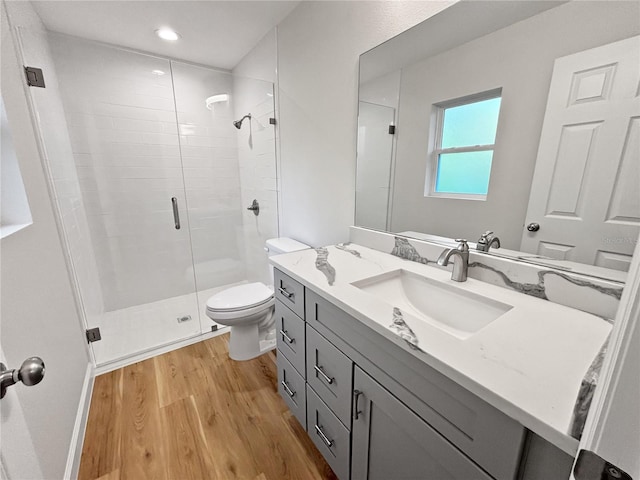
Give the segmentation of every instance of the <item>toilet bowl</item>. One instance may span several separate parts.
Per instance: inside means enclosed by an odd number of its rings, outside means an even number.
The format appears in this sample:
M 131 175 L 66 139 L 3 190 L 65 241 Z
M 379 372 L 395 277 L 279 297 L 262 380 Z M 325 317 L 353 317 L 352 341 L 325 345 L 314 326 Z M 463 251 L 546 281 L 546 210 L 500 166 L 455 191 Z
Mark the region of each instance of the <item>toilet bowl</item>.
M 249 360 L 275 348 L 276 343 L 274 309 L 275 303 L 273 288 L 259 282 L 254 282 L 229 288 L 213 296 L 207 301 L 206 310 L 206 315 L 218 324 L 230 326 L 229 357 L 234 360 Z M 267 240 L 265 250 L 269 256 L 277 254 L 293 252 L 309 248 L 308 246 L 289 238 L 284 237 Z M 273 271 L 270 267 L 271 278 L 273 282 Z

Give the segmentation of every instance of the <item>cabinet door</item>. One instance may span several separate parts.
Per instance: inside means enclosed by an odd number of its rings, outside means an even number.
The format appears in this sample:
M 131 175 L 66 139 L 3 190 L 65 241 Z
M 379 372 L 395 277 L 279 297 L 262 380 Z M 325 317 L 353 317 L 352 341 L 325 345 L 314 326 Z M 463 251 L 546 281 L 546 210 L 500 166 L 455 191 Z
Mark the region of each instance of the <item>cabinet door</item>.
M 356 366 L 354 381 L 354 397 L 352 435 L 352 480 L 366 479 L 371 480 L 421 480 L 474 479 L 491 480 L 490 476 L 482 470 L 414 413 L 365 373 Z

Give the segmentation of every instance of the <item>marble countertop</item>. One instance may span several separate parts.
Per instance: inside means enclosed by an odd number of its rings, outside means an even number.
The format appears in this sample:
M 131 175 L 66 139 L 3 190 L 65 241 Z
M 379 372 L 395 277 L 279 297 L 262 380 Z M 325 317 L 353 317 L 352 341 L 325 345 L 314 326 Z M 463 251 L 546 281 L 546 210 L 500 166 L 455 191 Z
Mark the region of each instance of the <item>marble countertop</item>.
M 401 269 L 514 306 L 510 310 L 468 338 L 461 339 L 402 311 L 402 319 L 415 338 L 400 343 L 407 351 L 569 454 L 575 456 L 579 442 L 568 434 L 574 409 L 583 378 L 611 331 L 611 324 L 599 317 L 470 278 L 465 282 L 452 282 L 450 270 L 421 264 L 354 244 L 306 250 L 271 257 L 270 261 L 277 268 L 305 285 L 361 322 L 384 336 L 395 339 L 401 332 L 397 324 L 397 308 L 394 316 L 394 306 L 356 287 L 352 283 L 387 272 Z

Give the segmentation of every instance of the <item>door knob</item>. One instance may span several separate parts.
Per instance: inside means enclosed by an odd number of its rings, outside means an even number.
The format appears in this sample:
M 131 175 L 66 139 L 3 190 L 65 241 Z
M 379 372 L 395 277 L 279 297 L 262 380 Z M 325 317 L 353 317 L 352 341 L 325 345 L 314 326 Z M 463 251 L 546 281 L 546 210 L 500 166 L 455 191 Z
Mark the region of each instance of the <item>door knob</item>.
M 532 222 L 527 225 L 527 230 L 531 232 L 536 232 L 540 229 L 540 225 L 538 223 Z
M 45 370 L 45 365 L 43 360 L 38 357 L 29 357 L 24 361 L 19 369 L 8 370 L 4 364 L 0 362 L 0 398 L 4 398 L 8 387 L 20 381 L 27 386 L 32 386 L 38 384 L 44 378 Z

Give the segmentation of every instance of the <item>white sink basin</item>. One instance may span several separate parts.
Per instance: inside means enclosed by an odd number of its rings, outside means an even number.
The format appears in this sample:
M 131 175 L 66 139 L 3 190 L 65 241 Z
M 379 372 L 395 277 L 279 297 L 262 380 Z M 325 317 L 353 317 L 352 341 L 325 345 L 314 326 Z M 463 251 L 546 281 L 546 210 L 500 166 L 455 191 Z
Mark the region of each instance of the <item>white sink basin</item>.
M 514 307 L 483 296 L 401 269 L 353 282 L 352 285 L 401 310 L 421 320 L 462 339 L 467 338 L 501 316 Z

